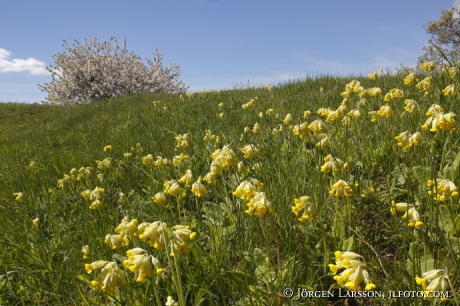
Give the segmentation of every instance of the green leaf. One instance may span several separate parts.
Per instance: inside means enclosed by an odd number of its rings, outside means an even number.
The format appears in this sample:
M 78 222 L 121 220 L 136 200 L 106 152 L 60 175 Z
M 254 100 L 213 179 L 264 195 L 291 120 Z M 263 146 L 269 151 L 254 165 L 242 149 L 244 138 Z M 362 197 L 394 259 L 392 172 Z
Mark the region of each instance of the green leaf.
M 354 240 L 353 236 L 349 237 L 348 239 L 344 239 L 342 243 L 342 250 L 349 251 L 352 249 L 353 244 Z
M 256 248 L 254 251 L 254 262 L 256 266 L 255 272 L 258 282 L 262 284 L 268 284 L 266 285 L 273 283 L 273 282 L 275 278 L 275 272 L 270 268 L 268 259 L 264 253 L 260 249 Z

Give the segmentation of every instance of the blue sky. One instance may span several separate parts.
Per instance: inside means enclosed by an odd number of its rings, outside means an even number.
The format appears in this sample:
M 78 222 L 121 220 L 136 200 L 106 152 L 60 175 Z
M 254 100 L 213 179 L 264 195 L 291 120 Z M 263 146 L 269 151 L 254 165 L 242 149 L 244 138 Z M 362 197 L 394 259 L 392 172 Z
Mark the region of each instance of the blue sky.
M 53 55 L 64 52 L 63 42 L 83 41 L 94 37 L 100 42 L 109 40 L 113 36 L 122 44 L 123 38 L 127 37 L 127 49 L 142 57 L 152 59 L 156 48 L 163 56 L 164 66 L 175 63 L 181 66 L 182 80 L 190 86 L 190 91 L 235 88 L 243 85 L 274 84 L 320 74 L 359 75 L 368 73 L 378 69 L 393 70 L 403 63 L 408 66 L 414 66 L 429 38 L 423 27 L 428 21 L 440 19 L 441 9 L 449 9 L 455 0 L 429 0 L 407 1 L 396 0 L 376 1 L 362 0 L 336 1 L 283 0 L 110 0 L 48 1 L 0 0 L 0 102 L 39 102 L 44 100 L 46 93 L 41 92 L 37 85 L 51 82 L 51 78 L 44 67 L 54 64 Z

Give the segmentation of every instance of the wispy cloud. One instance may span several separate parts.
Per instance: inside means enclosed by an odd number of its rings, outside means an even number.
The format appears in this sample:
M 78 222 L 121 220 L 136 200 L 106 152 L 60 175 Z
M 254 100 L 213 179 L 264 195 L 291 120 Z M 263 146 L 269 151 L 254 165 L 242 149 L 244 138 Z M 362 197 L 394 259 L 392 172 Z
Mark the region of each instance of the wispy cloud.
M 50 73 L 46 69 L 46 64 L 43 62 L 36 59 L 32 57 L 25 59 L 15 59 L 9 60 L 10 52 L 4 49 L 0 48 L 0 73 L 13 72 L 20 72 L 27 71 L 33 75 L 47 75 Z

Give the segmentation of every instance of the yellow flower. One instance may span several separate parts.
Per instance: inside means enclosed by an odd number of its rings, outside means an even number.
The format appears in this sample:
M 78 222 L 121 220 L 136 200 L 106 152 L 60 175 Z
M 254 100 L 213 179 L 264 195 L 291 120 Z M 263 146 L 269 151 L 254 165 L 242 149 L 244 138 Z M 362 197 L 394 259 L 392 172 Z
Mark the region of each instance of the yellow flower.
M 124 158 L 129 159 L 132 155 L 132 153 L 130 152 L 125 153 L 123 154 Z
M 257 191 L 257 190 L 256 186 L 249 181 L 244 181 L 240 183 L 240 184 L 233 193 L 234 196 L 241 197 L 242 201 L 248 202 L 253 198 Z
M 223 108 L 224 107 L 224 103 L 222 102 L 218 104 L 218 108 Z
M 406 99 L 404 108 L 407 112 L 412 114 L 414 111 L 417 106 L 418 108 L 418 105 L 416 101 L 411 99 Z
M 183 253 L 188 253 L 193 249 L 188 244 L 189 240 L 194 240 L 197 233 L 190 231 L 189 226 L 177 225 L 172 228 L 171 243 L 171 247 L 172 251 L 169 256 L 177 256 Z
M 107 234 L 104 241 L 111 249 L 117 249 L 122 247 L 123 246 L 129 245 L 129 241 L 125 241 L 123 236 Z
M 270 116 L 274 114 L 274 109 L 271 108 L 269 109 L 265 112 L 266 115 L 270 115 Z
M 116 262 L 109 262 L 102 268 L 101 272 L 94 281 L 91 282 L 92 285 L 97 288 L 101 288 L 105 292 L 113 292 L 118 285 L 120 287 L 126 285 L 126 280 L 123 271 L 119 269 Z
M 127 239 L 133 240 L 133 238 L 138 236 L 138 220 L 133 218 L 130 222 L 127 217 L 124 217 L 120 223 L 115 230 L 115 232 L 119 234 L 122 238 L 127 237 Z
M 91 254 L 90 249 L 88 245 L 84 245 L 86 246 L 83 246 L 81 251 L 83 254 L 83 258 L 86 259 L 88 258 L 90 254 Z
M 108 145 L 104 147 L 103 150 L 105 152 L 110 152 L 112 150 L 112 146 L 110 145 Z
M 351 185 L 345 181 L 343 180 L 339 180 L 333 185 L 329 193 L 334 196 L 339 197 L 345 196 L 348 197 L 352 196 L 353 191 L 351 187 L 355 187 L 355 185 Z
M 361 116 L 361 114 L 359 110 L 355 109 L 351 110 L 348 114 L 348 116 L 349 116 L 353 119 L 359 119 Z
M 430 77 L 426 77 L 426 78 L 419 82 L 416 86 L 416 88 L 420 90 L 422 92 L 426 92 L 431 86 L 434 83 L 432 78 Z
M 309 110 L 305 111 L 304 110 L 303 117 L 303 118 L 307 119 L 311 116 L 312 112 Z
M 380 88 L 378 87 L 373 87 L 375 88 L 371 88 L 367 90 L 367 94 L 370 94 L 368 95 L 372 97 L 376 97 L 380 95 L 381 95 L 382 92 Z
M 96 161 L 98 168 L 102 170 L 107 169 L 111 167 L 111 158 L 107 158 L 101 161 L 97 160 Z
M 163 273 L 163 269 L 161 268 L 159 260 L 155 257 L 147 254 L 145 250 L 141 248 L 135 248 L 127 251 L 128 259 L 124 261 L 124 266 L 134 273 L 138 276 L 136 280 L 138 282 L 145 282 L 147 277 L 151 275 L 155 268 L 155 274 L 159 274 Z
M 201 182 L 202 177 L 199 177 L 197 181 L 194 183 L 193 183 L 191 191 L 198 197 L 202 197 L 203 196 L 207 193 L 207 189 L 205 187 Z
M 248 208 L 245 212 L 250 216 L 253 214 L 260 217 L 264 215 L 268 212 L 268 213 L 272 213 L 273 211 L 272 205 L 270 201 L 268 201 L 264 192 L 256 192 L 249 202 L 247 204 Z
M 241 152 L 243 153 L 245 158 L 251 160 L 255 157 L 257 158 L 261 156 L 260 150 L 256 147 L 253 145 L 249 144 L 242 148 L 241 147 Z
M 171 181 L 166 181 L 164 184 L 164 193 L 168 194 L 174 197 L 181 195 L 182 191 L 177 181 L 175 180 L 169 180 Z
M 291 114 L 289 113 L 288 113 L 283 121 L 283 123 L 287 126 L 291 125 L 293 120 L 293 118 Z
M 177 155 L 173 157 L 173 161 L 172 162 L 174 166 L 178 166 L 178 165 L 182 164 L 183 161 L 189 158 L 189 156 L 188 155 L 184 155 L 182 152 L 180 155 Z
M 255 105 L 255 101 L 259 98 L 255 97 L 256 98 L 252 99 L 248 102 L 242 105 L 242 109 L 246 110 L 254 106 Z
M 418 80 L 416 77 L 416 75 L 412 72 L 404 78 L 404 84 L 407 85 L 412 85 L 419 81 Z
M 390 102 L 395 99 L 398 98 L 403 98 L 404 96 L 403 90 L 395 88 L 393 89 L 392 89 L 385 95 L 384 100 L 386 102 Z
M 253 127 L 252 132 L 253 133 L 255 134 L 260 132 L 260 125 L 256 122 Z
M 436 186 L 434 191 L 434 200 L 443 202 L 449 200 L 453 197 L 459 196 L 458 195 L 458 193 L 457 188 L 453 182 L 447 179 L 438 179 L 440 178 L 436 179 L 436 184 L 434 181 L 430 180 L 426 181 L 428 186 L 432 186 L 433 190 L 435 185 Z M 433 195 L 433 191 L 428 191 L 428 195 Z
M 89 208 L 93 210 L 101 210 L 103 207 L 103 205 L 101 201 L 100 200 L 96 200 L 94 201 L 90 204 Z
M 421 136 L 419 132 L 417 132 L 412 135 L 407 131 L 401 133 L 397 136 L 395 138 L 398 142 L 398 146 L 400 146 L 406 149 L 411 147 L 414 146 L 420 146 Z
M 166 196 L 164 192 L 157 192 L 152 198 L 152 200 L 156 203 L 160 205 L 164 205 L 166 202 Z
M 292 129 L 292 132 L 296 135 L 300 137 L 301 139 L 305 139 L 308 138 L 308 130 L 307 123 L 303 123 L 299 125 L 295 125 Z
M 433 61 L 429 61 L 424 63 L 420 66 L 422 70 L 426 72 L 430 72 L 434 70 L 435 66 Z
M 188 169 L 186 172 L 186 174 L 179 179 L 178 182 L 185 184 L 186 187 L 190 187 L 192 183 L 193 179 L 192 175 L 192 171 Z
M 445 96 L 454 96 L 458 94 L 459 92 L 459 90 L 455 88 L 455 86 L 456 85 L 453 84 L 449 85 L 443 90 L 442 91 Z
M 146 225 L 142 233 L 139 234 L 139 238 L 144 241 L 158 250 L 164 250 L 170 240 L 169 237 L 170 230 L 167 225 L 168 224 L 158 221 Z
M 420 220 L 420 216 L 415 207 L 413 204 L 401 203 L 396 203 L 392 200 L 390 210 L 393 215 L 395 215 L 397 211 L 406 213 L 401 217 L 401 218 L 406 221 L 407 221 L 407 225 L 410 227 L 419 227 L 423 225 L 424 223 Z
M 417 285 L 421 285 L 425 293 L 425 297 L 428 298 L 439 297 L 433 294 L 434 292 L 446 294 L 448 292 L 449 282 L 448 276 L 444 269 L 434 269 L 423 273 L 422 276 L 424 278 L 418 277 L 415 278 Z M 448 300 L 448 297 L 440 295 L 440 300 Z
M 294 199 L 294 202 L 295 206 L 292 206 L 291 209 L 296 215 L 297 217 L 301 210 L 305 210 L 304 211 L 302 215 L 298 220 L 301 222 L 305 222 L 309 220 L 315 220 L 317 211 L 315 206 L 312 201 L 311 197 L 307 196 L 303 196 L 298 199 Z
M 371 80 L 376 80 L 378 76 L 377 77 L 377 73 L 375 71 L 367 75 L 367 78 Z
M 330 146 L 330 144 L 329 137 L 327 135 L 323 135 L 323 136 L 320 140 L 316 145 L 318 148 L 324 151 L 326 148 Z
M 186 134 L 180 135 L 180 134 L 174 137 L 176 141 L 177 145 L 175 146 L 178 148 L 185 148 L 189 147 L 190 136 L 187 132 Z
M 392 114 L 392 111 L 389 105 L 383 105 L 377 112 L 378 116 L 381 118 L 391 118 Z
M 103 267 L 109 263 L 108 261 L 100 260 L 96 261 L 95 261 L 90 264 L 85 264 L 85 269 L 88 274 L 91 274 L 93 270 L 101 269 Z
M 167 297 L 167 303 L 166 301 L 165 306 L 179 306 L 179 303 L 175 302 L 173 298 L 170 296 Z
M 324 158 L 325 163 L 322 167 L 321 165 L 321 172 L 327 173 L 331 172 L 335 173 L 339 171 L 340 169 L 340 167 L 344 166 L 344 162 L 342 160 L 335 158 L 331 157 L 333 156 L 329 154 L 329 155 Z
M 32 224 L 36 227 L 38 227 L 40 222 L 39 218 L 36 218 L 32 220 Z
M 327 129 L 326 128 L 326 124 L 322 121 L 318 119 L 314 121 L 308 126 L 308 129 L 312 131 L 314 134 L 314 136 L 319 136 L 317 135 L 325 134 Z
M 15 200 L 21 202 L 23 201 L 23 193 L 21 192 L 17 192 L 12 194 L 14 195 L 12 196 L 15 196 Z

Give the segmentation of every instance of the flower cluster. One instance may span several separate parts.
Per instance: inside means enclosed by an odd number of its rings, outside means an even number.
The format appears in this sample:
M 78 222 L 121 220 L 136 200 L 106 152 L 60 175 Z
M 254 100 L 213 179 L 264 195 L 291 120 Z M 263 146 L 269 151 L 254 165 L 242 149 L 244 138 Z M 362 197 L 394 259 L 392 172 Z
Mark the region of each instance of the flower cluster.
M 420 216 L 418 212 L 413 204 L 403 203 L 395 203 L 395 201 L 391 201 L 391 206 L 390 211 L 394 216 L 396 213 L 396 211 L 400 212 L 404 212 L 404 214 L 401 218 L 406 221 L 407 221 L 407 225 L 410 227 L 419 227 L 423 226 L 424 223 L 420 220 Z
M 447 292 L 448 290 L 449 280 L 446 272 L 442 269 L 433 269 L 422 274 L 422 277 L 416 277 L 415 279 L 418 285 L 421 285 L 425 294 L 425 297 L 432 297 L 434 292 Z M 440 300 L 448 300 L 448 297 L 441 297 Z
M 447 179 L 441 179 L 437 178 L 436 182 L 432 180 L 428 180 L 427 183 L 428 186 L 432 186 L 433 190 L 427 191 L 430 196 L 434 195 L 434 200 L 443 202 L 447 201 L 453 197 L 457 197 L 458 193 L 457 188 L 454 183 Z
M 366 291 L 370 291 L 376 288 L 376 286 L 370 279 L 369 273 L 363 268 L 367 265 L 359 260 L 362 256 L 356 253 L 352 252 L 346 252 L 336 251 L 335 254 L 336 264 L 329 264 L 330 271 L 334 276 L 334 280 L 336 280 L 339 285 L 343 285 L 350 290 L 358 291 L 362 282 L 364 282 Z M 341 273 L 337 275 L 338 271 L 344 269 Z
M 410 148 L 413 146 L 420 146 L 421 138 L 421 136 L 419 132 L 417 132 L 411 135 L 410 132 L 406 131 L 399 134 L 399 135 L 395 137 L 396 141 L 398 142 L 397 145 L 404 148 L 405 149 Z
M 451 113 L 444 114 L 441 106 L 434 104 L 428 110 L 426 114 L 428 116 L 430 116 L 422 127 L 423 129 L 428 130 L 428 129 L 432 132 L 437 132 L 440 130 L 453 131 L 457 130 L 455 123 L 455 113 L 451 112 Z
M 316 218 L 317 211 L 315 206 L 313 202 L 312 201 L 311 197 L 307 196 L 303 196 L 297 199 L 294 199 L 294 203 L 295 205 L 291 207 L 291 209 L 297 217 L 299 215 L 300 211 L 304 211 L 302 215 L 298 220 L 301 222 L 305 222 L 309 220 L 315 220 Z

